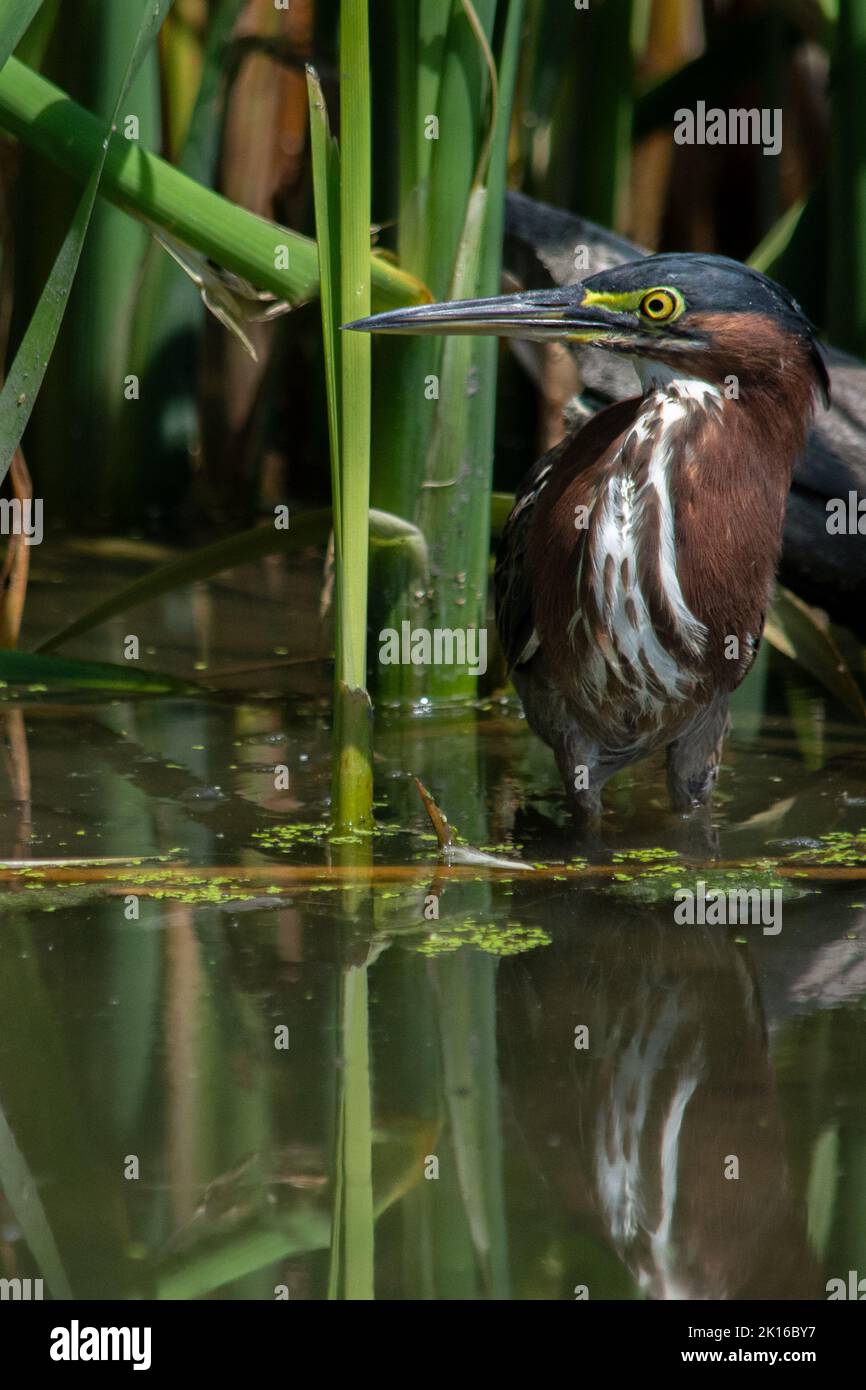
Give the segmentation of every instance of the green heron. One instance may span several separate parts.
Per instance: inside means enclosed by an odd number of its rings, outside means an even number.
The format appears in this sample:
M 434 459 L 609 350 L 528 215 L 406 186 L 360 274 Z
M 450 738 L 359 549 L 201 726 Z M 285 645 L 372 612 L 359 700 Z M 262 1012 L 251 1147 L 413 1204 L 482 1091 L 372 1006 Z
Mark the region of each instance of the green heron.
M 595 819 L 601 811 L 601 789 L 612 774 L 664 746 L 672 807 L 681 813 L 709 801 L 728 724 L 728 700 L 755 661 L 773 585 L 793 467 L 802 450 L 818 394 L 829 404 L 829 378 L 815 332 L 794 299 L 771 279 L 728 258 L 699 254 L 662 254 L 619 265 L 572 286 L 406 308 L 360 320 L 346 327 L 389 333 L 467 333 L 579 343 L 630 357 L 642 392 L 608 407 L 566 437 L 533 467 L 519 490 L 498 551 L 495 580 L 496 619 L 506 657 L 531 728 L 553 749 L 571 809 L 580 818 Z

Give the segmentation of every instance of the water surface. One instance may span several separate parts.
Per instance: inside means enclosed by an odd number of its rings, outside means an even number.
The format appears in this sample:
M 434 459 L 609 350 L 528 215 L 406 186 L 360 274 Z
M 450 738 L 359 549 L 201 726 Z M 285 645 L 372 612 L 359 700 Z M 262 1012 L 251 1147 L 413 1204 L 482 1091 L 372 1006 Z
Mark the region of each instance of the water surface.
M 39 1277 L 77 1297 L 323 1298 L 331 1291 L 388 1298 L 827 1297 L 826 1281 L 866 1269 L 866 792 L 866 751 L 857 722 L 781 657 L 765 658 L 739 697 L 712 824 L 677 820 L 665 808 L 663 767 L 648 763 L 614 783 L 602 836 L 582 842 L 566 822 L 551 757 L 529 734 L 516 701 L 496 700 L 444 712 L 379 710 L 376 731 L 377 836 L 327 841 L 329 680 L 326 634 L 298 612 L 316 613 L 319 567 L 270 561 L 152 603 L 76 642 L 69 654 L 119 661 L 125 634 L 140 635 L 143 664 L 218 684 L 217 696 L 125 700 L 4 691 L 6 766 L 0 801 L 0 855 L 5 860 L 134 857 L 134 865 L 3 870 L 0 933 L 0 1276 Z M 44 547 L 28 602 L 33 642 L 138 570 Z M 677 924 L 673 893 L 698 882 L 783 893 L 781 927 Z M 412 779 L 422 777 L 467 842 L 549 870 L 447 877 Z

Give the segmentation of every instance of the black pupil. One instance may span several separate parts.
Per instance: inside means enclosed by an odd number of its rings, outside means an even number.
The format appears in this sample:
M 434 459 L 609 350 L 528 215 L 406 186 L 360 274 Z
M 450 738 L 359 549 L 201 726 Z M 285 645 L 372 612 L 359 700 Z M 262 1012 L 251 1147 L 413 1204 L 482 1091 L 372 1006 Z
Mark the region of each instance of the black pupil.
M 651 313 L 662 313 L 666 307 L 666 304 L 664 300 L 660 298 L 655 298 L 649 301 L 649 309 Z

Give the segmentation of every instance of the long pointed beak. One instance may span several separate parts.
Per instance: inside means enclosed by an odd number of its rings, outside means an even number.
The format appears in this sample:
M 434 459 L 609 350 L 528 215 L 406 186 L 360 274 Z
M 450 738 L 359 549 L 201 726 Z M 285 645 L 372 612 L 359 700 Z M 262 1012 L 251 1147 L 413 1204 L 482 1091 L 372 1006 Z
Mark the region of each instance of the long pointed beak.
M 567 339 L 589 342 L 622 328 L 622 318 L 598 306 L 582 309 L 583 288 L 579 284 L 563 288 L 529 291 L 489 298 L 459 300 L 402 308 L 342 325 L 347 330 L 413 335 L 426 334 L 461 334 L 488 335 L 545 341 Z

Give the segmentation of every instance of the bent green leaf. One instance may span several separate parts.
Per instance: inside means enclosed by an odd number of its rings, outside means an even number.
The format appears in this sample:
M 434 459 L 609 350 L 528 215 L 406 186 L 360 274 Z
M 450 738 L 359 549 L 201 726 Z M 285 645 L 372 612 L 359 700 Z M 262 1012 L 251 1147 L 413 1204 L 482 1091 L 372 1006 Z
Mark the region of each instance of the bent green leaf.
M 48 652 L 118 615 L 191 583 L 210 578 L 238 565 L 250 563 L 277 553 L 291 554 L 313 545 L 326 545 L 332 525 L 331 508 L 324 508 L 292 517 L 290 529 L 283 531 L 271 526 L 256 527 L 209 544 L 163 566 L 113 594 L 41 644 L 36 650 L 41 653 Z M 370 543 L 375 548 L 401 547 L 408 556 L 420 580 L 427 582 L 427 544 L 421 531 L 409 522 L 388 513 L 371 510 L 369 514 Z
M 57 694 L 67 691 L 114 691 L 131 694 L 202 694 L 202 688 L 163 673 L 106 663 L 70 659 L 12 650 L 0 650 L 0 683 L 7 686 L 25 687 L 33 693 Z

